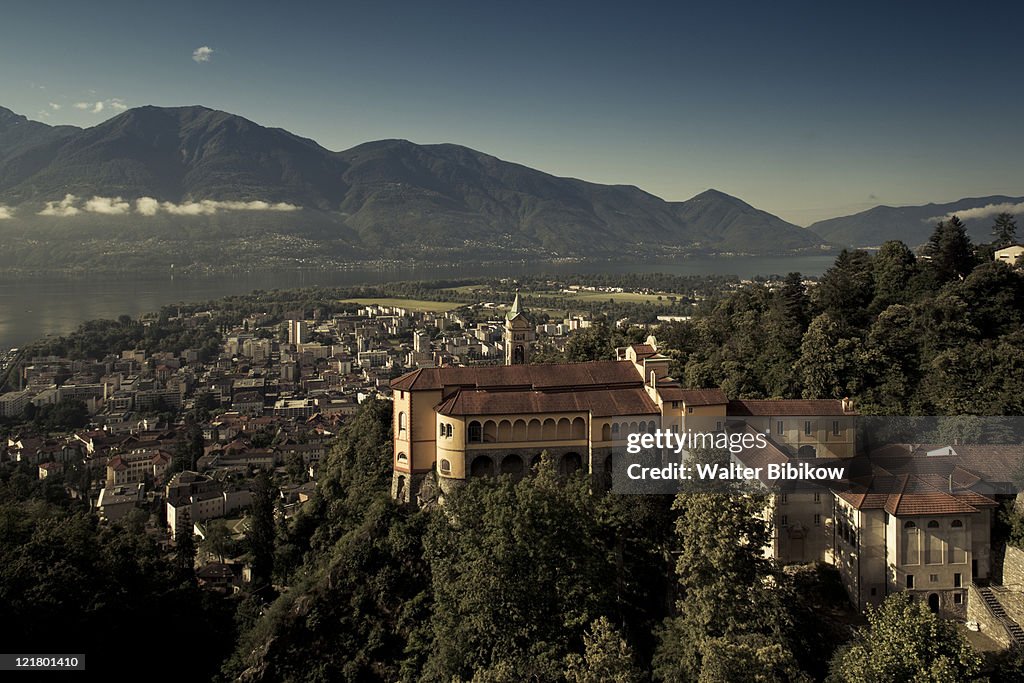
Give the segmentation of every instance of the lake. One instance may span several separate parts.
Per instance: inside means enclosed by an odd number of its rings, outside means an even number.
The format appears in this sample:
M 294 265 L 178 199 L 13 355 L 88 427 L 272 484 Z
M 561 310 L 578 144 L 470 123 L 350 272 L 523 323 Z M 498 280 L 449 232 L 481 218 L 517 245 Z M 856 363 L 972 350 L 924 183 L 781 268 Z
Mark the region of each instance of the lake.
M 457 269 L 432 267 L 363 268 L 353 270 L 276 272 L 264 274 L 156 279 L 62 278 L 0 279 L 0 348 L 19 347 L 44 335 L 68 333 L 86 320 L 102 318 L 113 319 L 123 314 L 134 316 L 157 310 L 164 305 L 182 302 L 206 301 L 228 295 L 244 294 L 256 289 L 268 290 L 315 286 L 346 286 L 397 281 L 454 278 L 610 272 L 615 273 L 662 272 L 683 275 L 735 275 L 743 278 L 796 271 L 813 276 L 822 274 L 834 261 L 834 254 L 784 257 L 693 257 L 666 262 L 624 263 L 515 263 L 483 265 L 466 264 Z

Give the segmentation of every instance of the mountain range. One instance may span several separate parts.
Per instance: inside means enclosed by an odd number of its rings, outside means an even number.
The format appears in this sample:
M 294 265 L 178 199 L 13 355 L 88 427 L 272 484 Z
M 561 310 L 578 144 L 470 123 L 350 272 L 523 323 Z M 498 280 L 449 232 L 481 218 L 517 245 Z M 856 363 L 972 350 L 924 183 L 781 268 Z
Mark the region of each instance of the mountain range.
M 403 140 L 380 140 L 335 152 L 281 129 L 264 127 L 238 116 L 198 106 L 167 108 L 145 106 L 126 111 L 94 127 L 47 126 L 0 107 L 0 204 L 13 218 L 0 222 L 0 230 L 10 238 L 134 242 L 159 243 L 247 237 L 289 236 L 304 242 L 304 249 L 352 259 L 453 254 L 526 257 L 643 255 L 694 252 L 786 253 L 826 248 L 821 237 L 719 191 L 708 190 L 687 201 L 669 202 L 633 186 L 599 184 L 555 176 L 454 144 L 419 145 Z
M 1024 197 L 996 196 L 966 198 L 950 203 L 900 207 L 880 206 L 852 215 L 815 222 L 808 228 L 829 242 L 842 246 L 863 247 L 878 246 L 888 240 L 899 239 L 912 247 L 925 243 L 932 233 L 937 223 L 952 215 L 960 217 L 975 243 L 992 241 L 991 229 L 996 215 L 1003 211 L 1016 215 L 1019 223 L 1024 227 Z
M 727 194 L 711 189 L 685 201 L 667 201 L 633 186 L 599 184 L 551 175 L 455 144 L 420 145 L 404 140 L 379 140 L 336 152 L 282 129 L 265 127 L 236 115 L 199 106 L 166 108 L 146 106 L 128 110 L 94 127 L 49 126 L 0 107 L 0 257 L 0 268 L 67 266 L 113 269 L 188 262 L 216 268 L 411 258 L 451 262 L 467 258 L 643 257 L 701 253 L 783 254 L 818 252 L 836 246 L 876 246 L 888 239 L 901 239 L 913 246 L 924 242 L 939 219 L 954 212 L 962 216 L 976 239 L 986 240 L 994 211 L 999 207 L 1024 210 L 1021 197 L 991 196 L 916 207 L 880 207 L 801 228 Z

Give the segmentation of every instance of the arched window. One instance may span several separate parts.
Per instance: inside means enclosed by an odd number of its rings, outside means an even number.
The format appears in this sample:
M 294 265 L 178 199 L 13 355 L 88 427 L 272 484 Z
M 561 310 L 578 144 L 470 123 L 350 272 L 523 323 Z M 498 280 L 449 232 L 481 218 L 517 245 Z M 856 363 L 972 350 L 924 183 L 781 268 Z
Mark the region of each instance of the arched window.
M 439 427 L 439 436 L 444 438 L 445 434 L 445 426 L 442 422 Z
M 450 473 L 451 469 L 451 465 L 449 460 L 445 459 L 441 459 L 440 464 L 440 468 L 441 472 L 446 473 Z
M 398 428 L 399 432 L 404 432 L 406 429 L 406 414 L 403 412 L 399 412 L 398 417 Z
M 452 438 L 453 434 L 453 427 L 451 424 L 447 424 L 446 427 L 446 437 L 448 438 Z
M 934 520 L 932 520 L 928 522 L 928 528 L 939 528 L 940 525 L 938 521 Z
M 909 529 L 916 528 L 916 523 L 912 521 L 908 521 L 904 524 L 904 528 Z
M 961 520 L 957 519 L 952 521 L 951 526 L 951 527 L 956 528 L 962 528 L 963 524 Z
M 468 441 L 471 443 L 482 443 L 482 430 L 480 422 L 476 421 L 471 421 L 468 426 Z
M 397 454 L 397 459 L 399 463 L 407 463 L 408 461 L 408 456 L 403 452 L 401 452 Z

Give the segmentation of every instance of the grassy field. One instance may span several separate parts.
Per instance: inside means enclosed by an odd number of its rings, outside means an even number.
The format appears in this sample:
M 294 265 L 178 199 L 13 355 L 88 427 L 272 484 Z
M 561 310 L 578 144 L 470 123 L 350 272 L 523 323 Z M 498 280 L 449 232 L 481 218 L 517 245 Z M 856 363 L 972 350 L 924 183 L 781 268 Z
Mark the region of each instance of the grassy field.
M 604 292 L 558 293 L 554 292 L 536 292 L 530 296 L 543 297 L 562 297 L 577 300 L 583 302 L 605 302 L 611 299 L 618 302 L 641 303 L 658 303 L 661 295 L 661 303 L 668 303 L 668 296 L 674 296 L 670 294 L 657 295 L 628 292 L 614 293 Z M 681 295 L 673 295 L 678 297 Z
M 339 301 L 342 303 L 355 303 L 363 305 L 376 305 L 392 307 L 400 307 L 415 311 L 446 312 L 464 305 L 456 302 L 443 302 L 395 298 L 358 298 L 356 299 L 344 299 Z

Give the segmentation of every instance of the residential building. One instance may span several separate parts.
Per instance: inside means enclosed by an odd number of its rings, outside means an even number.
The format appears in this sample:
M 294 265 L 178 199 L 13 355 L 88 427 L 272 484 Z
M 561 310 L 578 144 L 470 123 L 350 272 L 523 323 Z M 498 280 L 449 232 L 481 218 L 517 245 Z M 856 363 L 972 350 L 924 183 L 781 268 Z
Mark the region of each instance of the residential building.
M 994 260 L 1003 262 L 1010 266 L 1016 266 L 1024 263 L 1024 245 L 1014 244 L 1007 247 L 994 251 Z

